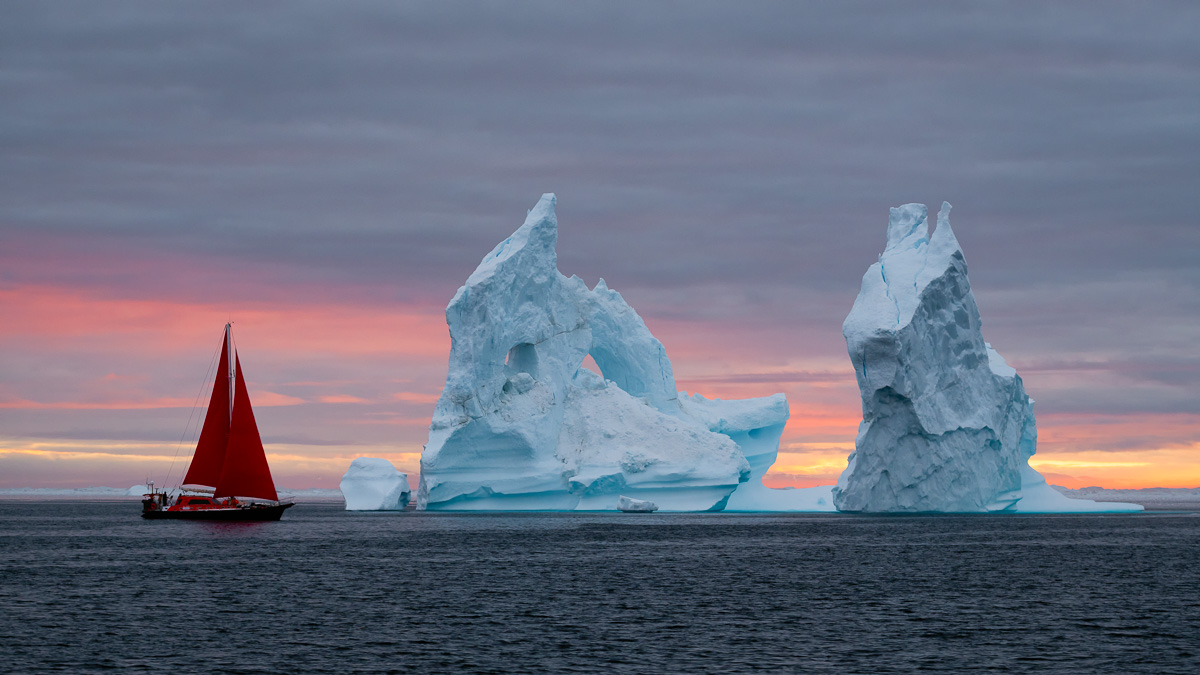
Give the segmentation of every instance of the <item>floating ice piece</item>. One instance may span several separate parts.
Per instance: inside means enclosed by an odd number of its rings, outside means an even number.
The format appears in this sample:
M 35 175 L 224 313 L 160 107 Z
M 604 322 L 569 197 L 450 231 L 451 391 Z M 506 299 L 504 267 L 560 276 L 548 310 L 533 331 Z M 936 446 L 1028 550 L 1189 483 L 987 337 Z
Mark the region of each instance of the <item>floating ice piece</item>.
M 345 510 L 358 511 L 375 511 L 404 510 L 410 499 L 410 489 L 406 474 L 397 470 L 392 463 L 385 459 L 379 458 L 360 457 L 354 459 L 340 483 L 340 490 L 345 501 Z
M 863 401 L 863 416 L 854 451 L 832 494 L 838 510 L 861 512 L 966 512 L 1048 510 L 1091 511 L 1090 503 L 1051 497 L 1053 491 L 1027 463 L 1036 450 L 1036 425 L 1032 403 L 1017 372 L 982 338 L 980 317 L 968 280 L 965 259 L 949 223 L 950 204 L 944 202 L 933 236 L 929 236 L 926 206 L 911 203 L 891 210 L 885 251 L 864 275 L 861 290 L 842 328 Z M 1118 510 L 1118 506 L 1105 505 L 1104 511 Z
M 653 501 L 635 499 L 622 495 L 618 498 L 617 505 L 618 510 L 625 512 L 653 512 L 658 510 L 658 507 Z

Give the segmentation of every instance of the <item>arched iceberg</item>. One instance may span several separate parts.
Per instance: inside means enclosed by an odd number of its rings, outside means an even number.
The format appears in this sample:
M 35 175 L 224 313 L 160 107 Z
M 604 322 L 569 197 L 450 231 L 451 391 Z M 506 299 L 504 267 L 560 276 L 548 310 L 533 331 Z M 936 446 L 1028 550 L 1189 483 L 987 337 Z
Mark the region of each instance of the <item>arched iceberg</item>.
M 740 439 L 762 438 L 751 453 L 773 458 L 788 411 L 783 395 L 735 402 L 708 401 L 677 394 L 671 364 L 663 347 L 632 308 L 602 280 L 590 291 L 579 277 L 565 277 L 557 269 L 555 196 L 544 195 L 519 229 L 487 255 L 450 302 L 446 314 L 452 342 L 447 379 L 433 417 L 422 460 L 417 508 L 435 510 L 615 510 L 620 496 L 655 502 L 662 511 L 707 511 L 724 509 L 734 491 L 755 473 Z M 601 372 L 581 366 L 589 354 Z

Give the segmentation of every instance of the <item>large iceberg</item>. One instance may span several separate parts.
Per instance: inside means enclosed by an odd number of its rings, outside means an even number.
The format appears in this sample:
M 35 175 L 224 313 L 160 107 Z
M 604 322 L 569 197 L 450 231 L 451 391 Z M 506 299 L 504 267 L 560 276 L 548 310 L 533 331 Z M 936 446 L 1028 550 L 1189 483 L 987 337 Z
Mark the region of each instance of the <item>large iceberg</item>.
M 530 212 L 522 226 L 485 257 L 448 305 L 446 315 L 452 343 L 446 384 L 436 406 L 422 460 L 417 508 L 433 510 L 616 510 L 619 496 L 655 502 L 662 511 L 710 511 L 724 509 L 734 491 L 773 459 L 788 410 L 782 395 L 741 401 L 710 401 L 677 393 L 671 364 L 663 347 L 632 308 L 601 279 L 590 291 L 579 277 L 565 277 L 557 269 L 555 196 L 547 193 Z M 601 373 L 582 366 L 590 354 Z
M 1032 403 L 1017 372 L 982 338 L 980 316 L 970 288 L 964 256 L 949 223 L 950 204 L 943 204 L 933 236 L 929 236 L 926 206 L 911 203 L 891 210 L 885 251 L 863 276 L 861 290 L 842 327 L 861 393 L 863 414 L 854 451 L 831 496 L 840 511 L 864 512 L 1110 511 L 1141 510 L 1139 505 L 1068 500 L 1049 487 L 1027 461 L 1036 451 L 1037 430 Z
M 360 457 L 354 459 L 341 481 L 339 487 L 345 501 L 345 510 L 356 511 L 379 511 L 404 510 L 409 502 L 411 493 L 406 474 L 396 469 L 392 463 L 385 459 L 379 458 Z

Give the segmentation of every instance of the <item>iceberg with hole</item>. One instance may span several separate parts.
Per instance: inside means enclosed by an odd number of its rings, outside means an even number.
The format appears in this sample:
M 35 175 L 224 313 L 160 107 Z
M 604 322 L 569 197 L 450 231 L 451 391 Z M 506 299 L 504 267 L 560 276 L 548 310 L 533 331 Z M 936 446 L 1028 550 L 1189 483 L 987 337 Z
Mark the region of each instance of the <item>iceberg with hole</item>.
M 944 202 L 932 235 L 928 231 L 926 206 L 917 203 L 891 209 L 886 248 L 864 276 L 859 294 L 842 327 L 861 393 L 863 415 L 853 452 L 831 495 L 838 510 L 852 512 L 1107 512 L 1143 510 L 1141 505 L 1070 499 L 1058 493 L 1027 463 L 1036 450 L 1037 433 L 1032 400 L 1026 393 L 1020 376 L 982 337 L 980 315 L 969 284 L 964 254 L 949 224 L 950 205 Z
M 421 510 L 617 510 L 620 496 L 655 503 L 661 511 L 718 511 L 726 508 L 737 489 L 761 475 L 773 460 L 788 412 L 783 395 L 739 401 L 709 400 L 676 392 L 672 366 L 662 346 L 631 306 L 602 279 L 590 290 L 578 276 L 566 277 L 557 270 L 556 196 L 547 193 L 528 214 L 524 224 L 486 256 L 449 303 L 445 314 L 452 342 L 446 382 L 435 409 L 421 463 L 417 503 Z M 582 365 L 590 354 L 600 373 Z
M 359 457 L 354 459 L 341 481 L 339 487 L 345 502 L 345 509 L 351 511 L 385 511 L 404 510 L 409 502 L 411 491 L 406 474 L 397 470 L 390 461 L 380 458 Z

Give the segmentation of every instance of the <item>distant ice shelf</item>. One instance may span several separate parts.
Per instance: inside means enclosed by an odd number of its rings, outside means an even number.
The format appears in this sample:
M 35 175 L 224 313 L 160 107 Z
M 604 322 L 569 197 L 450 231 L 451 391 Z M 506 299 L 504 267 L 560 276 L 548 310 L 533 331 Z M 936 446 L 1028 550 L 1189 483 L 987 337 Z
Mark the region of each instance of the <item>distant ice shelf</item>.
M 75 488 L 42 487 L 0 488 L 0 498 L 108 499 L 140 499 L 147 491 L 147 486 L 142 483 L 126 488 L 94 486 Z M 282 498 L 291 498 L 320 500 L 333 499 L 341 499 L 341 494 L 337 489 L 313 488 L 293 489 L 278 487 L 277 491 Z M 171 488 L 169 492 L 174 492 L 176 488 Z
M 1193 504 L 1200 505 L 1200 487 L 1192 488 L 1167 488 L 1159 487 L 1114 489 L 1095 486 L 1080 488 L 1071 488 L 1051 486 L 1057 491 L 1073 499 L 1089 499 L 1098 502 L 1126 501 L 1141 504 L 1147 507 Z

